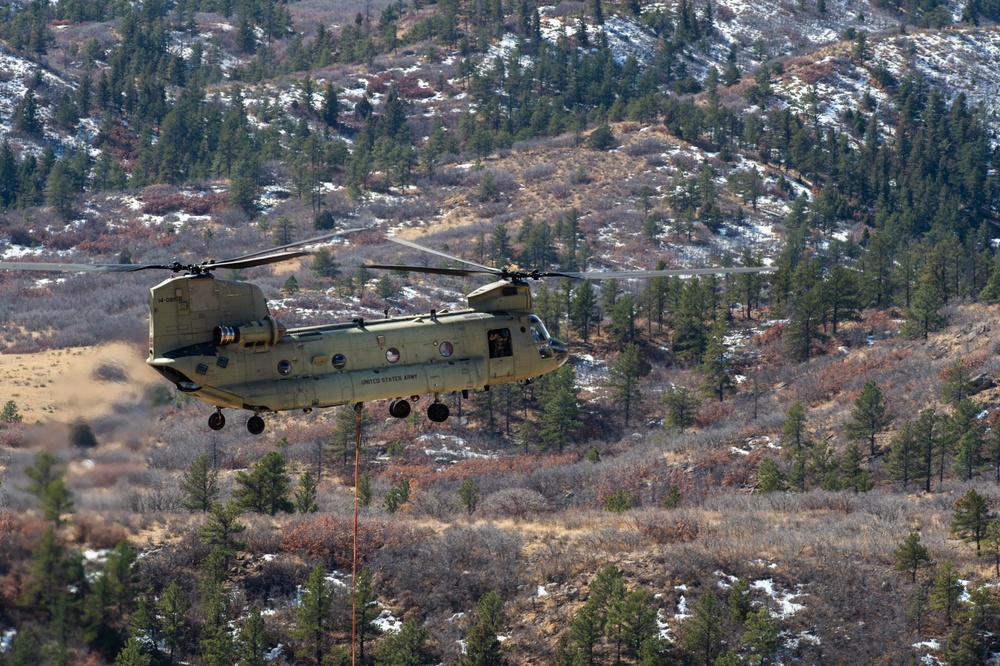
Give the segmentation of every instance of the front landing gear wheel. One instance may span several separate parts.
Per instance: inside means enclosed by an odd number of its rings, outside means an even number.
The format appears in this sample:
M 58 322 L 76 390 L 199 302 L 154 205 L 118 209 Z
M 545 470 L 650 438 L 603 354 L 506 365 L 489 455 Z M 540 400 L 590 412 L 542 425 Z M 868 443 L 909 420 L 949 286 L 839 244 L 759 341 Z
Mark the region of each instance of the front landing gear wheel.
M 216 413 L 211 414 L 208 420 L 208 424 L 211 429 L 217 431 L 222 429 L 226 423 L 225 417 L 221 411 L 214 412 Z
M 429 419 L 434 422 L 443 422 L 447 420 L 449 415 L 449 409 L 445 403 L 434 403 L 428 407 L 427 414 Z
M 254 415 L 248 419 L 246 426 L 249 432 L 254 435 L 259 435 L 265 430 L 265 422 L 260 416 Z

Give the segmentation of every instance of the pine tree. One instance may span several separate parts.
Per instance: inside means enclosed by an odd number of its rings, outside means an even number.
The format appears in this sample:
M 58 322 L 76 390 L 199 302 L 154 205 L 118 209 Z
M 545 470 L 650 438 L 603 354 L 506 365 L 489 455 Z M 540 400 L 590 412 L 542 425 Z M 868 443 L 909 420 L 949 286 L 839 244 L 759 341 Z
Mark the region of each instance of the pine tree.
M 377 596 L 373 588 L 372 576 L 369 567 L 362 567 L 358 574 L 356 589 L 356 599 L 351 600 L 352 605 L 356 605 L 357 612 L 356 619 L 359 663 L 365 663 L 365 649 L 366 639 L 373 634 L 377 635 L 380 631 L 374 621 L 379 615 Z
M 576 385 L 574 369 L 567 363 L 545 377 L 539 405 L 541 412 L 539 434 L 538 432 L 540 446 L 547 450 L 555 449 L 561 454 L 565 445 L 574 441 L 581 424 L 577 399 L 579 390 Z
M 410 492 L 410 485 L 408 480 L 402 479 L 400 483 L 390 488 L 386 493 L 384 500 L 384 507 L 387 512 L 391 514 L 396 512 L 408 501 Z
M 432 662 L 427 645 L 429 637 L 429 632 L 419 624 L 417 620 L 411 618 L 403 623 L 399 631 L 387 634 L 375 652 L 375 666 L 421 666 Z
M 921 568 L 932 566 L 933 562 L 927 548 L 920 543 L 920 536 L 918 532 L 911 532 L 897 548 L 892 552 L 897 561 L 893 568 L 898 571 L 911 573 L 911 582 L 915 583 L 917 571 Z
M 71 492 L 64 479 L 65 472 L 52 454 L 43 451 L 36 454 L 31 465 L 25 469 L 25 474 L 31 482 L 24 489 L 38 499 L 44 520 L 51 520 L 58 529 L 63 515 L 75 511 Z
M 716 398 L 722 402 L 726 393 L 733 391 L 734 387 L 733 381 L 730 375 L 733 365 L 729 352 L 724 343 L 726 329 L 724 317 L 718 316 L 708 336 L 705 350 L 699 370 L 703 377 L 702 390 L 707 397 Z
M 741 642 L 747 646 L 758 664 L 762 664 L 771 659 L 773 655 L 781 646 L 780 633 L 770 612 L 765 606 L 747 614 L 745 622 Z
M 244 524 L 239 522 L 238 518 L 242 511 L 240 504 L 235 501 L 230 501 L 225 504 L 217 503 L 213 504 L 209 512 L 209 516 L 205 523 L 197 528 L 197 535 L 200 541 L 206 545 L 220 547 L 226 551 L 230 552 L 244 548 L 245 544 L 237 539 L 236 535 L 241 533 L 247 528 Z
M 981 543 L 986 533 L 987 525 L 997 520 L 997 514 L 990 511 L 989 499 L 985 496 L 980 494 L 974 489 L 970 489 L 955 502 L 953 508 L 953 517 L 950 529 L 951 534 L 955 535 L 967 542 L 975 542 L 978 555 L 981 550 Z
M 948 444 L 955 452 L 954 472 L 966 481 L 971 480 L 981 467 L 983 460 L 983 439 L 978 416 L 980 409 L 971 399 L 965 398 L 957 404 L 953 413 L 948 417 L 945 427 Z
M 124 648 L 120 651 L 115 660 L 114 666 L 150 666 L 152 662 L 152 657 L 143 651 L 143 643 L 136 637 L 132 635 L 126 643 Z
M 571 308 L 569 316 L 571 325 L 585 343 L 588 341 L 590 329 L 597 321 L 597 298 L 590 281 L 586 279 L 573 293 Z
M 611 380 L 610 385 L 614 388 L 613 397 L 614 403 L 622 407 L 625 427 L 629 426 L 630 416 L 635 406 L 641 402 L 642 396 L 638 386 L 638 379 L 647 374 L 651 370 L 649 364 L 642 356 L 638 345 L 629 343 L 619 355 L 610 369 Z
M 476 621 L 467 632 L 465 650 L 458 666 L 502 666 L 508 663 L 498 636 L 506 627 L 506 618 L 503 612 L 503 602 L 498 593 L 494 590 L 489 592 L 480 599 L 476 607 Z
M 851 413 L 851 419 L 847 424 L 846 429 L 848 437 L 857 440 L 867 439 L 870 446 L 870 452 L 873 457 L 876 453 L 876 435 L 888 428 L 895 416 L 888 412 L 882 391 L 873 380 L 868 380 L 862 389 L 861 393 L 855 401 L 855 406 Z
M 232 494 L 234 499 L 243 510 L 274 516 L 279 512 L 291 513 L 296 508 L 289 498 L 291 479 L 287 473 L 285 457 L 277 451 L 271 451 L 264 455 L 249 472 L 241 471 L 236 473 L 235 478 L 237 485 Z
M 855 492 L 866 492 L 873 488 L 867 471 L 860 466 L 863 456 L 856 442 L 852 442 L 841 455 L 837 471 L 839 478 L 840 485 L 843 489 Z
M 665 427 L 674 428 L 681 432 L 697 422 L 697 412 L 700 406 L 700 401 L 694 392 L 684 387 L 672 386 L 665 391 L 661 401 L 666 408 Z
M 695 662 L 706 666 L 710 666 L 723 650 L 723 634 L 719 603 L 714 588 L 709 587 L 699 598 L 692 611 L 692 616 L 686 620 L 683 626 L 680 641 Z
M 923 479 L 925 485 L 924 491 L 930 494 L 933 477 L 933 461 L 935 453 L 945 445 L 940 432 L 939 419 L 934 409 L 927 409 L 922 412 L 913 427 L 914 439 L 916 450 L 917 462 L 914 468 L 913 479 Z
M 785 486 L 784 476 L 775 460 L 771 458 L 764 458 L 759 465 L 757 475 L 757 492 L 766 493 L 784 490 Z
M 325 571 L 322 565 L 317 564 L 302 587 L 297 612 L 297 623 L 292 632 L 301 644 L 296 650 L 296 657 L 310 660 L 318 666 L 324 663 L 324 655 L 328 653 L 330 638 L 329 633 L 332 627 L 331 606 L 333 596 L 325 577 Z
M 295 507 L 298 512 L 304 514 L 317 512 L 319 507 L 317 501 L 317 484 L 310 471 L 306 470 L 300 477 L 298 486 L 295 493 Z
M 951 405 L 956 406 L 965 399 L 969 398 L 972 394 L 974 390 L 971 378 L 967 367 L 962 361 L 956 361 L 950 365 L 945 372 L 944 381 L 941 391 L 942 400 Z
M 886 461 L 886 467 L 890 478 L 902 482 L 905 491 L 911 478 L 918 478 L 919 453 L 913 423 L 906 421 L 890 442 L 888 455 Z
M 906 312 L 906 318 L 900 330 L 906 335 L 913 338 L 920 337 L 926 340 L 930 332 L 938 331 L 946 325 L 948 319 L 939 312 L 943 304 L 943 300 L 940 289 L 932 276 L 924 275 L 915 293 L 910 307 Z
M 156 604 L 156 617 L 163 643 L 168 651 L 168 663 L 173 664 L 176 651 L 185 644 L 188 638 L 189 627 L 186 617 L 190 604 L 184 592 L 178 583 L 174 580 L 165 590 Z
M 260 607 L 254 603 L 248 611 L 243 627 L 239 629 L 236 637 L 235 648 L 241 666 L 267 666 L 268 642 L 266 628 Z
M 941 563 L 932 583 L 930 594 L 930 608 L 937 610 L 944 610 L 946 624 L 951 627 L 953 611 L 964 589 L 952 562 L 946 561 Z
M 0 423 L 13 424 L 22 423 L 22 418 L 15 400 L 8 400 L 0 412 Z
M 207 513 L 218 498 L 219 493 L 218 482 L 218 469 L 212 466 L 209 454 L 200 454 L 187 468 L 184 473 L 179 487 L 184 496 L 180 503 L 188 510 Z
M 470 477 L 463 481 L 460 485 L 457 491 L 461 502 L 469 515 L 475 512 L 479 501 L 480 490 L 478 485 L 473 478 Z

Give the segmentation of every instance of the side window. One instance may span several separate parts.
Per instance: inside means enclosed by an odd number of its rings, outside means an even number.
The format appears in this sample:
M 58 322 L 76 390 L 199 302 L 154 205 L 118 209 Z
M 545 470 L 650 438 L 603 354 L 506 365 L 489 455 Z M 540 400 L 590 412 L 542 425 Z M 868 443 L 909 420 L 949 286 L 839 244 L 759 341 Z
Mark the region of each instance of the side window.
M 494 329 L 488 331 L 489 348 L 489 354 L 490 358 L 499 358 L 513 356 L 510 329 L 505 328 L 503 329 Z

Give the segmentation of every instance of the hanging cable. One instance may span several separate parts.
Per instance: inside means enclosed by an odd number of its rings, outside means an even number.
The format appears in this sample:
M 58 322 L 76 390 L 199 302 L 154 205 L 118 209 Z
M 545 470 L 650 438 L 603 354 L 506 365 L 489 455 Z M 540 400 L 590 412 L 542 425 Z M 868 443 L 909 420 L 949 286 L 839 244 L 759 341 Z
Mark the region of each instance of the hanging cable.
M 355 465 L 354 472 L 354 504 L 353 527 L 352 592 L 352 666 L 356 666 L 357 648 L 357 626 L 356 621 L 357 599 L 357 576 L 358 546 L 359 468 L 363 413 L 363 403 L 357 402 L 354 407 L 356 419 Z

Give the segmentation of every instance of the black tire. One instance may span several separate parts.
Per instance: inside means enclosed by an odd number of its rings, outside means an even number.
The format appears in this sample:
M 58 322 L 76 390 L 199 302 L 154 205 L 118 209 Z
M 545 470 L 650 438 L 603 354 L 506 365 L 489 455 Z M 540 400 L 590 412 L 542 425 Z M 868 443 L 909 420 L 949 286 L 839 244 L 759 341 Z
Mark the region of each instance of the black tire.
M 226 423 L 226 419 L 222 412 L 216 412 L 211 414 L 208 420 L 208 424 L 211 429 L 217 431 L 223 429 Z
M 265 430 L 265 422 L 260 416 L 254 415 L 248 419 L 246 426 L 249 432 L 254 435 L 259 435 Z
M 411 409 L 409 402 L 404 399 L 396 399 L 391 402 L 389 408 L 389 412 L 392 417 L 401 419 L 409 416 Z
M 429 419 L 434 422 L 443 422 L 447 420 L 449 415 L 449 408 L 444 403 L 434 403 L 428 407 L 427 414 Z

